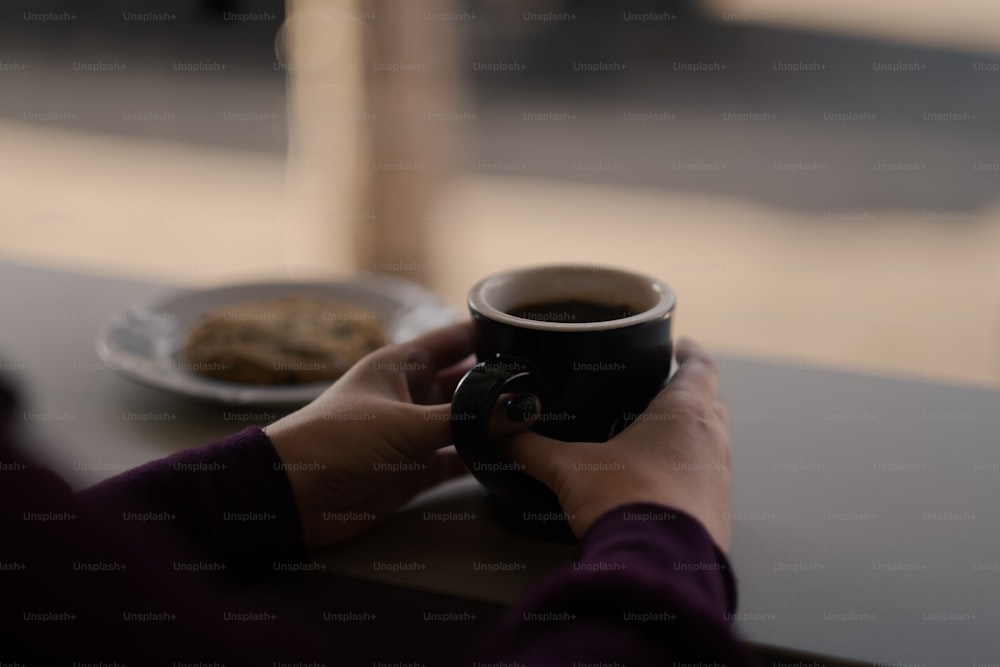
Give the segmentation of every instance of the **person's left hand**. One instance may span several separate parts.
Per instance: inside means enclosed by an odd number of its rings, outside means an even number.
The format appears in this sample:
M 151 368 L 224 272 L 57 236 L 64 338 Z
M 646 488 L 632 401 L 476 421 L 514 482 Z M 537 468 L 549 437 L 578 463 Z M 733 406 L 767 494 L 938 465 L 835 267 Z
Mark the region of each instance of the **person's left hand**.
M 307 548 L 318 548 L 344 541 L 384 519 L 421 490 L 468 472 L 450 444 L 450 400 L 457 382 L 471 366 L 472 340 L 471 324 L 466 323 L 436 330 L 408 343 L 386 346 L 366 356 L 312 403 L 264 428 L 287 471 L 298 508 Z M 530 422 L 504 424 L 497 411 L 493 430 L 510 433 L 530 426 Z

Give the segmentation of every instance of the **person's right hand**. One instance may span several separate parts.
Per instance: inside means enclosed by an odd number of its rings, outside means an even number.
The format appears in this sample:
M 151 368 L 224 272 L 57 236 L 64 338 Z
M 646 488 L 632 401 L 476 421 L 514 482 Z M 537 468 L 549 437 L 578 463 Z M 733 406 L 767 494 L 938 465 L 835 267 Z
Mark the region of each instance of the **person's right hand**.
M 694 342 L 682 338 L 676 348 L 679 368 L 672 380 L 652 401 L 639 418 L 621 433 L 605 443 L 573 443 L 558 441 L 528 431 L 509 439 L 506 452 L 509 458 L 526 466 L 524 471 L 547 485 L 557 495 L 574 533 L 581 538 L 595 520 L 610 510 L 635 502 L 651 502 L 684 511 L 700 521 L 723 551 L 728 551 L 730 536 L 731 469 L 729 441 L 729 414 L 725 404 L 717 395 L 718 370 L 713 360 Z

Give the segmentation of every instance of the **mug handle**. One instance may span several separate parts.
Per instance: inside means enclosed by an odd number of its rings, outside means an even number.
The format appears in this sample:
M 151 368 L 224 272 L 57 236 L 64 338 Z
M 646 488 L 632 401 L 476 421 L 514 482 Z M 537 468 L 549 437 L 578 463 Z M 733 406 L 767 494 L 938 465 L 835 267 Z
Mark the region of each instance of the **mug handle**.
M 528 362 L 508 355 L 499 354 L 493 359 L 479 362 L 469 370 L 456 387 L 451 406 L 451 429 L 453 442 L 459 455 L 476 478 L 492 493 L 505 501 L 516 504 L 527 498 L 544 498 L 555 507 L 559 507 L 557 498 L 544 484 L 520 471 L 520 466 L 502 458 L 500 451 L 500 440 L 489 435 L 489 425 L 494 406 L 502 394 L 515 392 L 537 394 L 537 374 Z

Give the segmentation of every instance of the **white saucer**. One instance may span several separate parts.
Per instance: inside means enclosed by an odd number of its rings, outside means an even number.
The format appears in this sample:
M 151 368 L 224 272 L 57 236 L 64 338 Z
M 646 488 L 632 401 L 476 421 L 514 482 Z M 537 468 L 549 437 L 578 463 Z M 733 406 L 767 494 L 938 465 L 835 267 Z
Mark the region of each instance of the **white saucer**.
M 457 313 L 434 294 L 416 283 L 394 276 L 370 273 L 350 279 L 326 282 L 301 282 L 242 284 L 205 290 L 178 290 L 162 293 L 118 313 L 103 328 L 98 336 L 97 351 L 101 360 L 120 375 L 144 384 L 188 396 L 235 405 L 250 405 L 254 404 L 298 406 L 313 400 L 329 386 L 329 382 L 281 386 L 263 386 L 232 383 L 214 379 L 186 370 L 181 351 L 187 330 L 206 312 L 222 307 L 261 299 L 307 293 L 327 296 L 357 303 L 373 311 L 384 325 L 389 342 L 404 342 L 431 330 L 457 321 Z

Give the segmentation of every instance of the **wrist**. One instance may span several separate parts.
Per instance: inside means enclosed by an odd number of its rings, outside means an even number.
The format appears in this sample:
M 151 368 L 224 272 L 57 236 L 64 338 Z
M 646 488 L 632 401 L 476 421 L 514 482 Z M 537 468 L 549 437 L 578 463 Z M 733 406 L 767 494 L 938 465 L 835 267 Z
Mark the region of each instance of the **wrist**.
M 600 516 L 582 538 L 579 559 L 580 563 L 609 563 L 639 560 L 646 560 L 653 571 L 661 571 L 669 563 L 668 571 L 689 577 L 691 582 L 709 594 L 709 599 L 720 601 L 731 614 L 735 610 L 737 597 L 734 574 L 726 554 L 699 519 L 680 509 L 651 502 L 636 502 L 617 507 Z
M 629 485 L 618 489 L 613 488 L 600 496 L 588 500 L 587 506 L 573 512 L 577 517 L 573 522 L 574 532 L 580 537 L 587 533 L 598 520 L 605 516 L 619 511 L 623 508 L 642 505 L 664 508 L 674 512 L 680 512 L 699 523 L 723 553 L 727 553 L 730 545 L 730 529 L 727 509 L 719 509 L 708 498 L 708 494 L 699 495 L 694 492 L 685 493 L 679 485 L 668 485 L 662 483 L 654 486 Z

